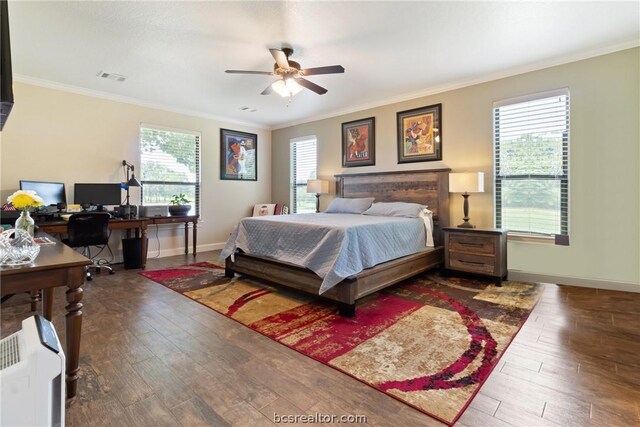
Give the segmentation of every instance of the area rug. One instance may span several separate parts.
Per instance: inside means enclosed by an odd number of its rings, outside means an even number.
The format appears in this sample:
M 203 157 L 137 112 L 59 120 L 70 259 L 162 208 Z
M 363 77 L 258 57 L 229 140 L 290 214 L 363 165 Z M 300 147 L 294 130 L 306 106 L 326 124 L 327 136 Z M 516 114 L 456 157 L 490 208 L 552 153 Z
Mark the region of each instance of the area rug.
M 424 273 L 358 301 L 355 318 L 346 318 L 338 315 L 335 305 L 318 298 L 243 277 L 224 278 L 224 268 L 209 263 L 200 263 L 171 269 L 141 272 L 146 277 L 180 293 L 242 324 L 301 353 L 353 377 L 451 426 L 460 417 L 526 319 L 536 303 L 541 290 L 540 284 L 505 281 L 501 288 L 481 279 L 448 277 L 435 273 Z

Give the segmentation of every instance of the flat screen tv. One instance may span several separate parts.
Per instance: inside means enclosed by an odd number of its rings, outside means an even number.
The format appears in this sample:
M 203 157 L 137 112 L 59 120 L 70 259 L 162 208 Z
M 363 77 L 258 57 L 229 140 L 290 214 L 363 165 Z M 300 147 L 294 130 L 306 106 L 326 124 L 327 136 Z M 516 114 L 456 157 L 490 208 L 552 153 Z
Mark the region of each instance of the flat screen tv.
M 12 84 L 12 71 L 10 47 L 9 29 L 8 6 L 6 0 L 0 0 L 0 131 L 2 130 L 8 118 L 14 103 Z

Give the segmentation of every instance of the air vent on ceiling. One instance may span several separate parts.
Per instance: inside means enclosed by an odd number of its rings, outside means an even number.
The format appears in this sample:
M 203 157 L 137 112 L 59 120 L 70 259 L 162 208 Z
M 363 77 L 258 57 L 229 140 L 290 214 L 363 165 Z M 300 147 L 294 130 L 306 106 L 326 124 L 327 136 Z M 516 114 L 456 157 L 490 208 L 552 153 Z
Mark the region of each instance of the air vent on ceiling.
M 125 76 L 113 73 L 103 72 L 105 71 L 100 71 L 97 75 L 98 77 L 116 81 L 119 82 L 123 82 L 128 78 Z
M 238 108 L 242 111 L 255 112 L 257 111 L 257 109 L 245 106 L 243 107 Z

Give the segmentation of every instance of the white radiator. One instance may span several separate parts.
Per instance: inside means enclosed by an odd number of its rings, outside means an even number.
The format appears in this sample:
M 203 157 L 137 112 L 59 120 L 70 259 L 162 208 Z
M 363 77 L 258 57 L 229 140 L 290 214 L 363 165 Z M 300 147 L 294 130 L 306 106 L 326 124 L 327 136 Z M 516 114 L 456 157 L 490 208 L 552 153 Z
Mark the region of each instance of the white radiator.
M 0 341 L 0 387 L 1 391 L 0 410 L 0 426 L 64 426 L 65 406 L 65 357 L 53 325 L 42 316 L 37 315 L 24 320 L 21 330 L 5 338 Z

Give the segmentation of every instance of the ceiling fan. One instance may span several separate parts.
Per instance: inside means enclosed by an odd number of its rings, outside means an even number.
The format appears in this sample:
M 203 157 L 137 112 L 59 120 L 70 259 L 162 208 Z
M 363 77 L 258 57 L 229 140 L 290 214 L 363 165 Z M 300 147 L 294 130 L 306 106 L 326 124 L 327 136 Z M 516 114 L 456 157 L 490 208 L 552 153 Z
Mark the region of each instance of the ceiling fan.
M 339 65 L 327 66 L 303 69 L 298 62 L 289 60 L 289 56 L 294 53 L 292 48 L 283 48 L 281 49 L 269 49 L 276 62 L 275 62 L 273 72 L 269 71 L 226 70 L 225 73 L 240 74 L 270 75 L 280 77 L 260 94 L 265 95 L 271 94 L 274 90 L 283 97 L 296 95 L 304 87 L 320 95 L 325 94 L 328 90 L 304 78 L 308 76 L 324 74 L 344 73 L 344 68 Z

